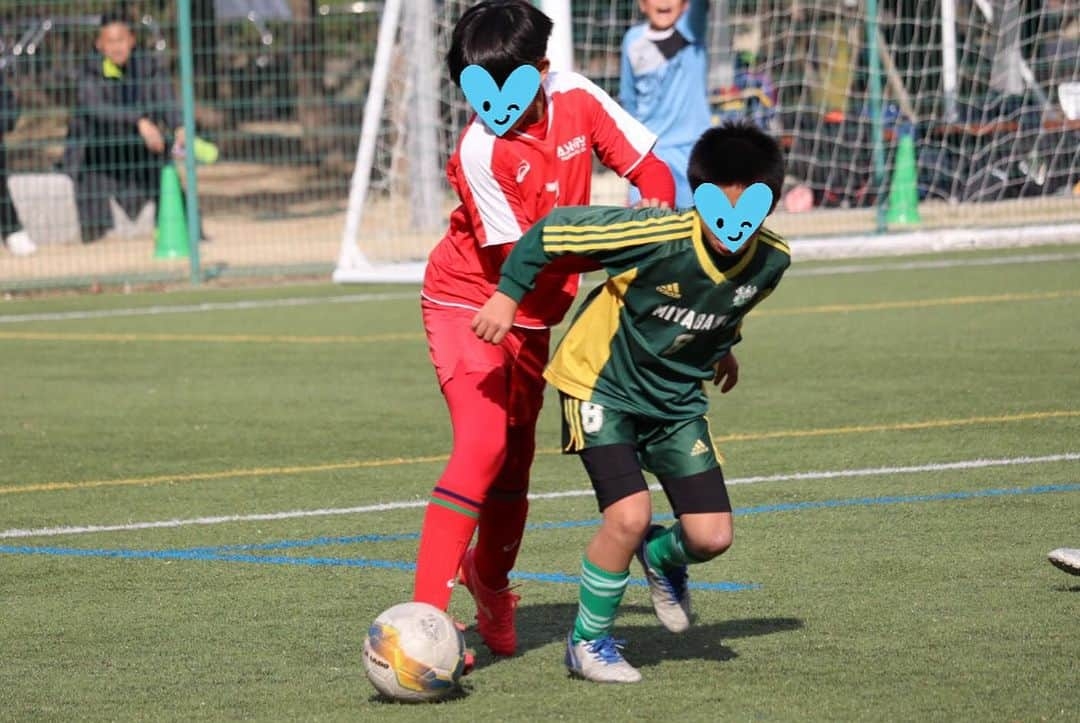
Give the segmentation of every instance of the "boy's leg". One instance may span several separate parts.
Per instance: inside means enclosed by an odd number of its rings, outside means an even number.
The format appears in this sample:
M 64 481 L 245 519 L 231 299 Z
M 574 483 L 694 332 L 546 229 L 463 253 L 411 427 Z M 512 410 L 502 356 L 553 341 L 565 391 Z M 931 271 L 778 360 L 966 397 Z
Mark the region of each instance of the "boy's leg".
M 638 682 L 641 674 L 622 657 L 619 642 L 612 637 L 615 618 L 629 580 L 629 564 L 651 517 L 650 495 L 647 488 L 619 500 L 605 509 L 601 526 L 588 547 L 582 561 L 579 589 L 579 606 L 574 626 L 567 640 L 566 665 L 572 674 L 597 682 Z
M 94 241 L 105 235 L 113 226 L 112 212 L 109 205 L 109 199 L 116 194 L 119 185 L 112 175 L 92 169 L 85 169 L 73 179 L 82 240 L 84 244 Z
M 485 344 L 472 335 L 468 325 L 468 313 L 424 306 L 424 321 L 433 362 L 450 412 L 454 438 L 450 459 L 433 492 L 425 513 L 415 575 L 414 599 L 446 610 L 463 554 L 474 532 L 484 500 L 505 459 L 507 414 L 507 378 L 501 348 Z
M 686 566 L 704 562 L 720 554 L 730 546 L 732 538 L 731 508 L 719 462 L 706 418 L 699 418 L 672 423 L 659 423 L 649 432 L 642 456 L 650 468 L 656 471 L 678 521 L 669 527 L 653 526 L 637 553 L 650 585 L 651 597 L 658 619 L 671 632 L 682 632 L 690 626 L 691 604 Z
M 603 518 L 600 528 L 589 544 L 582 562 L 578 613 L 567 643 L 566 664 L 573 674 L 598 682 L 638 682 L 641 674 L 623 659 L 616 642 L 611 635 L 617 610 L 621 602 L 629 577 L 629 563 L 651 520 L 651 500 L 634 446 L 624 443 L 585 448 L 580 453 L 596 493 Z M 579 420 L 573 420 L 569 426 L 575 426 L 587 445 L 592 435 Z M 572 418 L 575 410 L 573 404 L 565 409 Z
M 543 402 L 545 384 L 542 373 L 547 361 L 550 331 L 526 331 L 514 330 L 513 365 L 510 371 L 508 423 L 506 457 L 480 512 L 475 558 L 476 569 L 480 579 L 488 589 L 500 590 L 509 584 L 508 575 L 516 561 L 525 526 L 528 508 L 529 475 L 535 452 L 536 425 Z
M 475 548 L 467 551 L 462 563 L 461 578 L 477 604 L 477 630 L 493 653 L 506 656 L 513 655 L 516 649 L 515 613 L 519 597 L 510 590 L 508 576 L 515 563 L 524 531 L 528 507 L 527 495 L 530 469 L 535 453 L 535 426 L 543 400 L 544 383 L 542 371 L 547 358 L 549 335 L 547 331 L 526 331 L 514 329 L 501 344 L 509 359 L 505 455 L 502 465 L 489 489 L 479 513 L 477 542 Z
M 729 512 L 685 513 L 680 516 L 678 522 L 659 536 L 650 538 L 648 545 L 649 559 L 665 570 L 680 564 L 687 565 L 698 564 L 713 559 L 729 549 L 733 541 L 733 514 Z M 681 556 L 682 562 L 678 562 Z

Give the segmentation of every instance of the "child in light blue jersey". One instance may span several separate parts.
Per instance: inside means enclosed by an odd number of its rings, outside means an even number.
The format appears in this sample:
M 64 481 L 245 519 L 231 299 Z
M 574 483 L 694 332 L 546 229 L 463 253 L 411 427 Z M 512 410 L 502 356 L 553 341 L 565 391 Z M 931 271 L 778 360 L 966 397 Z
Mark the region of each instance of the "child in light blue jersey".
M 706 30 L 709 0 L 639 0 L 639 6 L 648 21 L 629 28 L 623 39 L 619 103 L 659 138 L 653 151 L 670 166 L 676 185 L 676 206 L 685 208 L 694 205 L 686 174 L 690 151 L 696 141 L 712 124 L 707 99 L 707 75 Z M 635 204 L 641 199 L 637 189 L 631 186 L 630 203 Z

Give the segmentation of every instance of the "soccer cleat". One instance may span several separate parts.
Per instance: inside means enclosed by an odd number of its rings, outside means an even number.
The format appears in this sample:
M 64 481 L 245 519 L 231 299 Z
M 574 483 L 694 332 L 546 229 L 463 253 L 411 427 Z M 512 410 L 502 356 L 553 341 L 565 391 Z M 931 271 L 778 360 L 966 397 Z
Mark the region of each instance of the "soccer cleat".
M 464 658 L 461 675 L 466 676 L 473 672 L 475 665 L 475 654 L 472 649 L 466 648 L 464 651 L 463 658 Z
M 625 660 L 620 651 L 624 641 L 616 640 L 610 635 L 591 641 L 581 641 L 574 644 L 572 631 L 568 636 L 565 658 L 565 664 L 571 675 L 595 682 L 608 683 L 632 683 L 641 681 L 641 673 Z
M 691 620 L 691 603 L 688 585 L 688 575 L 686 566 L 681 566 L 665 573 L 655 569 L 648 564 L 646 553 L 646 543 L 655 531 L 664 529 L 658 525 L 652 525 L 635 554 L 642 565 L 649 585 L 651 598 L 656 616 L 666 629 L 676 633 L 683 632 L 689 628 Z
M 459 572 L 459 579 L 470 592 L 476 604 L 477 612 L 477 631 L 492 653 L 499 656 L 512 656 L 516 649 L 515 611 L 521 597 L 513 593 L 510 587 L 499 590 L 491 590 L 482 583 L 476 571 L 474 558 L 475 548 L 469 548 L 464 555 Z
M 1059 548 L 1052 551 L 1048 554 L 1049 561 L 1056 567 L 1068 573 L 1075 575 L 1080 575 L 1080 549 Z

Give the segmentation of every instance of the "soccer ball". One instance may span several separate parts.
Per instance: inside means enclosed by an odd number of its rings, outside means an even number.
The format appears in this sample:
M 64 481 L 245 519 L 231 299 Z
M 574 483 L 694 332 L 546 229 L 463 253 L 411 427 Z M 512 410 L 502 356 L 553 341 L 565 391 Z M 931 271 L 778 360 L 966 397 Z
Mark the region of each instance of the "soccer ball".
M 435 701 L 456 691 L 466 661 L 464 638 L 448 614 L 428 603 L 406 602 L 392 607 L 379 614 L 370 627 L 363 648 L 363 661 L 368 678 L 380 693 L 395 700 L 409 702 Z

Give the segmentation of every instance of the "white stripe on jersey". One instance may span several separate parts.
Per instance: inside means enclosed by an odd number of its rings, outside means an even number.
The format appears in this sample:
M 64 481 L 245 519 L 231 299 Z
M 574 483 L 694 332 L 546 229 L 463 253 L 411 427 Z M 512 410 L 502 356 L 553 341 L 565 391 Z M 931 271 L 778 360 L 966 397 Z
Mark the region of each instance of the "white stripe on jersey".
M 550 98 L 552 94 L 578 89 L 588 92 L 601 106 L 610 117 L 630 145 L 639 154 L 639 158 L 628 168 L 624 171 L 623 176 L 631 172 L 651 149 L 657 141 L 657 137 L 601 89 L 583 75 L 573 72 L 552 72 L 547 75 L 544 83 L 545 89 Z
M 485 237 L 481 247 L 516 242 L 523 234 L 512 208 L 492 171 L 492 158 L 497 137 L 476 117 L 466 132 L 459 149 L 460 162 L 472 199 L 481 217 Z

